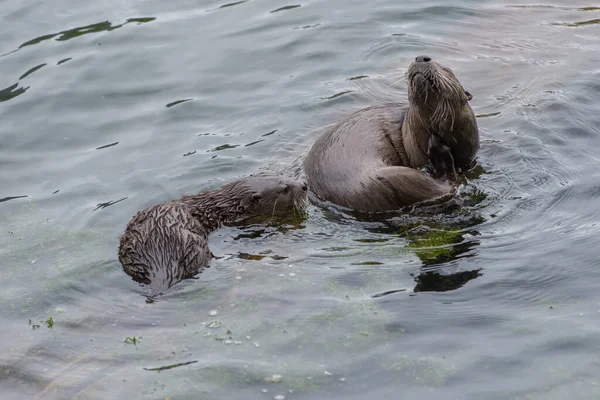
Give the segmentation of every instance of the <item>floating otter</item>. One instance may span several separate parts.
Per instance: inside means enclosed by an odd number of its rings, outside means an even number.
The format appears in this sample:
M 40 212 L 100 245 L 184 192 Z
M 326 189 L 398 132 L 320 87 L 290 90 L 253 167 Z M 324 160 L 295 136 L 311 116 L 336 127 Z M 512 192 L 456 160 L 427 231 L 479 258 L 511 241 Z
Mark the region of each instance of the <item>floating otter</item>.
M 304 163 L 310 189 L 320 199 L 358 211 L 369 213 L 396 210 L 404 206 L 446 195 L 451 196 L 454 191 L 452 182 L 436 179 L 417 169 L 432 164 L 436 176 L 453 177 L 448 161 L 452 163 L 457 170 L 471 165 L 479 148 L 479 133 L 474 113 L 468 102 L 473 97 L 462 86 L 451 70 L 433 61 L 427 56 L 418 56 L 408 69 L 408 103 L 394 103 L 369 107 L 353 113 L 329 129 L 314 143 Z M 437 136 L 430 141 L 432 134 Z
M 137 213 L 129 222 L 121 238 L 118 252 L 119 258 L 125 272 L 138 282 L 150 285 L 154 293 L 160 293 L 183 279 L 191 278 L 207 266 L 213 256 L 208 247 L 208 237 L 211 232 L 219 228 L 222 224 L 238 222 L 254 216 L 280 216 L 302 211 L 307 203 L 306 184 L 285 178 L 261 176 L 241 179 L 228 184 L 218 189 L 186 196 L 174 201 L 156 204 Z

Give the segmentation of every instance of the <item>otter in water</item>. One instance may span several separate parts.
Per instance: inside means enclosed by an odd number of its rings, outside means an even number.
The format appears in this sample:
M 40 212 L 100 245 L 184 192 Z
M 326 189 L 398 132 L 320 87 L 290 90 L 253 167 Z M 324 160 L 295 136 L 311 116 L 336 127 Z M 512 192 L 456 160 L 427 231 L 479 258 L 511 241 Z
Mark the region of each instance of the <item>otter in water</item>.
M 153 205 L 137 213 L 129 222 L 121 238 L 118 252 L 119 258 L 125 272 L 138 282 L 150 285 L 154 292 L 161 293 L 176 283 L 184 279 L 193 277 L 208 265 L 213 256 L 208 247 L 208 235 L 223 224 L 238 222 L 254 216 L 280 216 L 302 211 L 305 207 L 307 200 L 305 183 L 281 177 L 258 176 L 240 179 L 215 190 L 206 191 L 195 195 L 184 196 L 177 200 Z
M 472 164 L 479 148 L 479 132 L 474 113 L 468 102 L 472 97 L 463 87 L 450 69 L 433 61 L 427 56 L 418 56 L 410 65 L 407 72 L 408 86 L 408 103 L 394 103 L 369 107 L 355 112 L 327 130 L 313 145 L 304 163 L 310 189 L 320 199 L 358 211 L 369 213 L 396 210 L 408 205 L 436 198 L 453 196 L 454 188 L 452 182 L 437 179 L 417 169 L 432 164 L 437 175 L 452 177 L 448 161 L 457 169 L 466 168 Z

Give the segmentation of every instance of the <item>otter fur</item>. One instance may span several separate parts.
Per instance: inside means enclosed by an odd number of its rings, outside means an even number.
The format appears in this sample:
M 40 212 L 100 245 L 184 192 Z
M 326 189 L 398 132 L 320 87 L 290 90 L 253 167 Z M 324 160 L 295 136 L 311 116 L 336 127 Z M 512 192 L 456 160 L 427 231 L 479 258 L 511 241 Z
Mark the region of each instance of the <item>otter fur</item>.
M 240 179 L 217 189 L 184 196 L 177 200 L 153 205 L 137 213 L 129 222 L 120 240 L 118 256 L 124 271 L 136 281 L 149 285 L 156 292 L 162 292 L 183 279 L 191 278 L 208 266 L 213 256 L 208 246 L 208 235 L 224 224 L 238 222 L 254 216 L 280 216 L 302 211 L 306 204 L 306 184 L 286 178 L 263 176 Z
M 450 69 L 433 61 L 427 56 L 419 56 L 410 65 L 407 72 L 408 88 L 408 103 L 393 103 L 367 107 L 351 114 L 330 128 L 316 140 L 303 163 L 310 190 L 320 199 L 357 211 L 369 213 L 397 210 L 405 206 L 440 197 L 450 197 L 455 191 L 453 182 L 433 177 L 418 169 L 429 166 L 432 160 L 434 165 L 445 170 L 439 176 L 453 176 L 445 164 L 450 159 L 456 169 L 462 169 L 471 165 L 479 148 L 479 132 L 474 113 L 468 102 L 472 97 L 463 87 Z
M 456 181 L 456 169 L 454 163 L 454 159 L 450 148 L 442 142 L 440 137 L 436 134 L 431 134 L 428 145 L 428 166 L 433 176 L 437 179 L 452 181 Z

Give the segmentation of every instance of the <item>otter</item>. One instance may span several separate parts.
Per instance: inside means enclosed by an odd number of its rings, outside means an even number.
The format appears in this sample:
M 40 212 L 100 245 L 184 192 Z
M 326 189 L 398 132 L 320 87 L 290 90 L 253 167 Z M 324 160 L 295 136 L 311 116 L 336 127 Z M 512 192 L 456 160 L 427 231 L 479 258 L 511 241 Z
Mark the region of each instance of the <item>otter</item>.
M 457 169 L 467 168 L 473 163 L 479 147 L 479 132 L 474 113 L 468 102 L 472 99 L 472 95 L 463 88 L 451 69 L 433 61 L 430 57 L 422 55 L 417 57 L 409 66 L 407 73 L 408 87 L 408 102 L 377 105 L 358 110 L 331 127 L 315 141 L 304 162 L 309 188 L 318 198 L 359 212 L 370 213 L 398 210 L 408 205 L 450 196 L 455 192 L 454 181 L 438 179 L 418 169 L 432 165 L 436 176 L 454 179 L 449 163 Z
M 281 216 L 303 211 L 307 202 L 307 187 L 305 183 L 294 180 L 272 176 L 256 176 L 241 179 L 225 185 L 221 188 L 181 197 L 180 199 L 153 205 L 137 213 L 128 223 L 119 243 L 118 257 L 124 271 L 136 281 L 151 286 L 154 293 L 161 293 L 183 279 L 192 278 L 208 266 L 213 256 L 208 246 L 208 235 L 224 224 L 239 222 L 251 217 L 262 216 Z

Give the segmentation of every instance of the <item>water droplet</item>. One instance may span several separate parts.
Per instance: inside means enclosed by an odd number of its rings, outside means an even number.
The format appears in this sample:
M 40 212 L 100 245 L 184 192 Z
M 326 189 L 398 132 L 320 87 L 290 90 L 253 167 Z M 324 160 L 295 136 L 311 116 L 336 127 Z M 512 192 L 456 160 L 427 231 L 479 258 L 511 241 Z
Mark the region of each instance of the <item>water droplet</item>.
M 288 276 L 292 277 L 296 276 L 296 273 L 292 273 L 294 272 L 288 274 L 290 275 Z
M 325 372 L 324 370 L 324 374 L 327 376 L 331 376 L 333 374 L 331 373 L 330 372 L 326 370 Z
M 257 348 L 261 347 L 259 346 L 261 345 L 256 342 L 254 342 L 254 346 Z
M 34 258 L 31 262 L 31 264 L 35 264 L 37 260 L 35 259 Z
M 264 393 L 268 393 L 268 390 L 264 388 L 260 390 L 262 391 L 260 392 Z
M 283 395 L 276 395 L 275 397 L 274 395 L 274 400 L 285 400 L 285 396 Z
M 209 312 L 209 316 L 216 316 L 218 314 L 217 310 L 212 310 Z
M 340 378 L 341 383 L 342 382 L 345 382 L 347 380 L 345 379 L 347 378 L 344 377 Z

